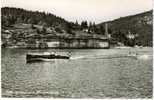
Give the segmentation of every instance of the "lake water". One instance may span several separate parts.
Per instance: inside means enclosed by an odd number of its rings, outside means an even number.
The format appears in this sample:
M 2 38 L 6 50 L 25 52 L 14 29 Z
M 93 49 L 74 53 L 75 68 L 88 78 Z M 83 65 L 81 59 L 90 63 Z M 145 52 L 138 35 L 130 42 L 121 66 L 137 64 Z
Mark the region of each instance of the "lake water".
M 2 85 L 2 97 L 29 97 L 66 98 L 152 98 L 152 48 L 148 48 L 136 49 L 132 48 L 133 49 L 83 49 L 85 50 L 80 49 L 76 49 L 68 50 L 69 49 L 61 50 L 57 49 L 41 50 L 36 50 L 14 49 L 2 49 L 2 65 L 1 69 Z M 54 51 L 65 54 L 71 51 L 72 53 L 72 58 L 68 60 L 55 60 L 48 62 L 26 63 L 26 54 L 29 52 L 48 52 Z M 107 59 L 103 59 L 104 56 L 111 56 L 115 55 L 128 54 L 129 51 L 136 52 L 138 53 L 138 57 L 139 58 L 135 59 L 131 57 Z

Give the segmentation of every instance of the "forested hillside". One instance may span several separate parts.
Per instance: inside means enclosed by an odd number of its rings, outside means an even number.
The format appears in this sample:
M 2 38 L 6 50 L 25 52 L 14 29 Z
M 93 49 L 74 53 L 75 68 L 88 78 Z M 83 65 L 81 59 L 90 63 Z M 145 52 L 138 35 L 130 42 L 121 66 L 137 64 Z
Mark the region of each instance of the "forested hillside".
M 1 11 L 2 17 L 1 15 L 2 23 L 2 43 L 6 46 L 23 45 L 35 43 L 36 45 L 36 41 L 45 41 L 52 38 L 57 37 L 84 37 L 85 38 L 89 36 L 94 37 L 102 37 L 106 36 L 105 31 L 105 23 L 107 23 L 108 27 L 108 32 L 110 35 L 110 43 L 117 45 L 118 43 L 122 44 L 126 46 L 133 46 L 137 45 L 142 46 L 152 46 L 152 32 L 153 34 L 152 25 L 153 25 L 152 18 L 152 11 L 145 12 L 140 14 L 124 17 L 111 21 L 105 22 L 98 24 L 97 25 L 93 22 L 82 21 L 80 25 L 77 21 L 75 22 L 71 22 L 67 21 L 64 19 L 53 14 L 49 13 L 34 11 L 30 11 L 19 8 L 15 8 L 6 7 L 2 8 L 1 7 Z
M 59 26 L 60 28 L 67 29 L 67 26 L 69 29 L 71 25 L 72 27 L 76 24 L 72 23 L 71 23 L 67 21 L 62 18 L 50 13 L 40 12 L 37 11 L 33 12 L 35 11 L 30 11 L 19 8 L 13 8 L 5 7 L 1 9 L 2 19 L 2 25 L 4 26 L 8 26 L 19 23 L 32 24 L 36 25 L 40 25 L 46 27 L 53 26 L 51 27 Z
M 44 46 L 46 46 L 46 42 L 59 41 L 59 38 L 63 38 L 61 39 L 67 38 L 78 37 L 78 38 L 82 37 L 86 38 L 90 36 L 91 37 L 95 36 L 95 38 L 97 34 L 95 30 L 96 25 L 91 23 L 89 27 L 88 24 L 87 20 L 80 23 L 82 24 L 78 24 L 78 22 L 69 22 L 62 18 L 57 16 L 50 13 L 41 12 L 35 11 L 30 11 L 19 8 L 15 8 L 5 7 L 1 9 L 2 13 L 2 17 L 1 15 L 2 21 L 2 32 L 1 30 L 2 36 L 2 47 L 21 47 L 25 48 L 29 46 L 31 47 L 35 47 L 38 44 L 45 44 L 45 45 L 44 45 L 40 47 L 44 48 Z M 89 31 L 86 30 L 90 29 L 89 30 Z
M 152 11 L 147 11 L 149 12 L 145 12 L 140 14 L 124 17 L 122 17 L 118 19 L 111 21 L 107 22 L 108 24 L 108 26 L 112 32 L 109 33 L 111 33 L 111 37 L 117 41 L 124 43 L 126 45 L 128 45 L 127 42 L 128 41 L 126 37 L 129 34 L 131 34 L 135 36 L 135 40 L 134 43 L 138 45 L 147 46 L 152 46 L 152 42 L 153 24 Z M 105 23 L 102 23 L 97 26 L 104 26 Z

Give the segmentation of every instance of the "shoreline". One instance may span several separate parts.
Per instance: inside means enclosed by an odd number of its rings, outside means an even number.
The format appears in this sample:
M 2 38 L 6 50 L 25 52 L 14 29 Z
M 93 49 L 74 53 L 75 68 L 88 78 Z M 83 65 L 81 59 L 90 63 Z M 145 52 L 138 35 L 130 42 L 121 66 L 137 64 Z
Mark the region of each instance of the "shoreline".
M 145 48 L 154 48 L 150 46 L 144 46 L 146 47 L 141 46 L 135 47 L 123 46 L 109 47 L 54 47 L 40 48 L 34 47 L 30 48 L 24 47 L 10 46 L 12 47 L 1 47 L 1 49 L 124 49 L 137 48 L 142 48 L 140 49 Z

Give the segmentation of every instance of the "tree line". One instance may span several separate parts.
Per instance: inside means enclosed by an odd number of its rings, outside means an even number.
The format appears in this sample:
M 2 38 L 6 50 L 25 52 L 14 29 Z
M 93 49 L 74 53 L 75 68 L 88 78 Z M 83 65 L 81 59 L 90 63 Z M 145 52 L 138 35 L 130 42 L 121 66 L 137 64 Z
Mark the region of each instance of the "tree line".
M 104 26 L 98 27 L 97 26 L 94 22 L 92 23 L 93 22 L 88 23 L 87 21 L 82 21 L 80 25 L 78 22 L 79 21 L 73 22 L 66 21 L 65 19 L 64 19 L 60 17 L 50 13 L 35 11 L 30 11 L 19 8 L 5 7 L 4 6 L 1 10 L 2 18 L 1 16 L 2 20 L 2 26 L 11 26 L 11 25 L 19 23 L 32 24 L 32 26 L 35 25 L 41 25 L 45 27 L 54 27 L 58 26 L 57 30 L 59 30 L 59 31 L 63 29 L 67 31 L 67 33 L 73 33 L 73 30 L 82 30 L 87 29 L 88 31 L 88 33 L 103 34 L 105 31 Z

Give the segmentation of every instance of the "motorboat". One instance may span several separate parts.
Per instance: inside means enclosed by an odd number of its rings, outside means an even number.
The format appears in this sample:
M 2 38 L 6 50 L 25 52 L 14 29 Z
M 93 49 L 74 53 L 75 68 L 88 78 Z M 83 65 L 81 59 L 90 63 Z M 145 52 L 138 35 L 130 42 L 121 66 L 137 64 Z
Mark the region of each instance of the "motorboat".
M 26 59 L 27 63 L 32 62 L 45 61 L 49 61 L 53 59 L 69 59 L 70 58 L 70 54 L 68 55 L 63 55 L 57 54 L 53 52 L 49 53 L 51 52 L 46 52 L 42 53 L 29 53 L 26 55 Z

